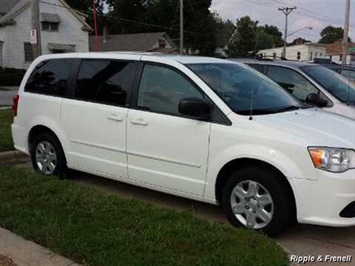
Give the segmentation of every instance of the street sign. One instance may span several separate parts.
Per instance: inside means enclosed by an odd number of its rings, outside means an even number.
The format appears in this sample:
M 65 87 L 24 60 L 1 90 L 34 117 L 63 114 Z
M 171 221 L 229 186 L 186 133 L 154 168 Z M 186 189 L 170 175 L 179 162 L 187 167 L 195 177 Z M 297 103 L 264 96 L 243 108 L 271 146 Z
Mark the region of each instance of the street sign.
M 30 43 L 33 45 L 37 44 L 37 31 L 35 30 L 31 30 L 30 33 Z

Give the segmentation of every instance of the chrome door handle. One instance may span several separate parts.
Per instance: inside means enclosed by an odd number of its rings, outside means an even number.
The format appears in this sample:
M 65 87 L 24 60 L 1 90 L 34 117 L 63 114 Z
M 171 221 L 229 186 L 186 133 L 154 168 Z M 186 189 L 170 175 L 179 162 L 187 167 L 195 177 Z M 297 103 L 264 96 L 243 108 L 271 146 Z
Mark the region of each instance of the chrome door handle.
M 112 114 L 111 116 L 110 114 L 107 118 L 108 120 L 116 122 L 122 122 L 123 120 L 123 118 L 119 116 Z
M 148 124 L 148 122 L 147 122 L 142 119 L 137 119 L 135 120 L 131 120 L 131 124 L 136 125 L 147 126 Z

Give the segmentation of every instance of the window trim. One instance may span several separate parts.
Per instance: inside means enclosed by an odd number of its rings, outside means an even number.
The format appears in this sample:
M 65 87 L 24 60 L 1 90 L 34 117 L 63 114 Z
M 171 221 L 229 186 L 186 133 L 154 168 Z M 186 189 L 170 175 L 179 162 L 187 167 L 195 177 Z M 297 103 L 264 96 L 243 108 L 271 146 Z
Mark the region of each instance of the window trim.
M 130 108 L 135 110 L 164 115 L 176 117 L 184 119 L 196 120 L 196 121 L 212 123 L 230 126 L 232 125 L 231 121 L 227 117 L 220 109 L 208 96 L 189 76 L 180 70 L 170 65 L 162 63 L 145 61 L 141 61 L 137 69 L 135 82 L 134 84 L 133 93 L 131 101 L 131 106 Z M 174 71 L 184 77 L 194 87 L 202 94 L 204 100 L 211 105 L 211 118 L 207 121 L 203 121 L 180 114 L 180 115 L 169 113 L 160 112 L 153 110 L 145 110 L 138 107 L 138 100 L 140 85 L 142 80 L 144 68 L 147 65 L 156 66 L 166 68 Z
M 75 70 L 73 71 L 72 84 L 70 87 L 70 91 L 68 97 L 69 99 L 82 102 L 86 102 L 105 105 L 110 106 L 124 108 L 130 108 L 131 104 L 132 94 L 133 93 L 136 76 L 137 71 L 138 67 L 138 61 L 132 60 L 121 59 L 103 58 L 82 58 L 78 59 L 79 63 Z M 131 82 L 130 87 L 130 91 L 127 95 L 126 105 L 121 105 L 91 100 L 83 99 L 79 99 L 75 98 L 76 88 L 79 75 L 81 68 L 82 65 L 84 61 L 114 61 L 128 63 L 133 63 L 135 69 L 134 70 L 133 80 Z

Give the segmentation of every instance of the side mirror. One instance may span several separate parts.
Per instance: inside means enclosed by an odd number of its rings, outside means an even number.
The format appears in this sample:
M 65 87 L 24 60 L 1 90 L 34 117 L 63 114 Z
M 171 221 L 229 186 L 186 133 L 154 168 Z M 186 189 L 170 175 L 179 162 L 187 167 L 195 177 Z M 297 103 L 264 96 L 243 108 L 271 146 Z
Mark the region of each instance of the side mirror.
M 179 112 L 182 114 L 195 119 L 206 121 L 210 119 L 211 117 L 211 107 L 209 104 L 202 100 L 198 98 L 185 98 L 180 101 L 179 106 Z
M 324 107 L 328 105 L 328 101 L 324 99 L 323 99 L 316 93 L 312 93 L 308 95 L 305 101 L 308 104 L 319 107 Z

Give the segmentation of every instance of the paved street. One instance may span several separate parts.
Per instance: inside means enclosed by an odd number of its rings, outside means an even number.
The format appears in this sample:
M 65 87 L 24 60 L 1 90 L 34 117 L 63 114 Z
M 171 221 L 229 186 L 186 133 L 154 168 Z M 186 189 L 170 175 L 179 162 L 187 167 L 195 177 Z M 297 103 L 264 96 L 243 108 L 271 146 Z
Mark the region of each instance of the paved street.
M 13 97 L 17 94 L 17 90 L 1 90 L 0 88 L 0 106 L 11 106 L 13 101 Z

